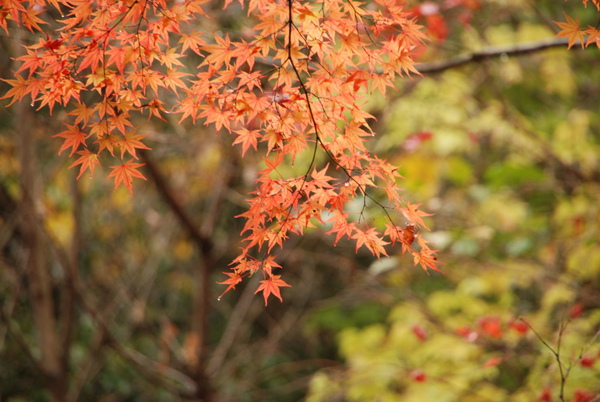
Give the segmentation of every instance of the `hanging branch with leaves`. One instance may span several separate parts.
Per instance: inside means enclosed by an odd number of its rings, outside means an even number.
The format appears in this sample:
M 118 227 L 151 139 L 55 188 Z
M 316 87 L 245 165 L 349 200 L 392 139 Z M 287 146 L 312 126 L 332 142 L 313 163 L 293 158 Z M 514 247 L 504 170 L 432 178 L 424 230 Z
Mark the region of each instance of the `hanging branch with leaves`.
M 412 236 L 414 226 L 426 228 L 419 205 L 407 203 L 399 194 L 397 168 L 368 151 L 367 140 L 375 134 L 368 125 L 373 118 L 364 107 L 374 91 L 385 95 L 399 77 L 417 72 L 413 56 L 424 44 L 425 34 L 400 0 L 378 0 L 368 4 L 337 0 L 324 2 L 261 0 L 240 2 L 250 23 L 241 35 L 200 30 L 211 6 L 205 1 L 22 0 L 1 3 L 0 27 L 10 33 L 9 19 L 37 35 L 36 43 L 29 46 L 14 79 L 5 80 L 13 87 L 4 95 L 13 103 L 28 97 L 36 109 L 64 107 L 71 118 L 64 131 L 54 136 L 63 140 L 59 152 L 68 151 L 77 158 L 70 167 L 79 167 L 79 177 L 108 163 L 115 188 L 124 186 L 132 193 L 134 178 L 144 179 L 137 151 L 149 149 L 145 133 L 138 133 L 136 121 L 141 117 L 164 119 L 165 113 L 180 115 L 180 121 L 198 122 L 232 134 L 243 155 L 251 150 L 263 153 L 264 167 L 258 174 L 256 189 L 248 200 L 249 210 L 240 216 L 245 219 L 243 246 L 224 282 L 230 290 L 245 277 L 260 271 L 265 275 L 257 292 L 262 292 L 266 302 L 271 294 L 281 299 L 279 288 L 288 285 L 272 271 L 280 267 L 275 260 L 275 252 L 292 235 L 303 235 L 305 228 L 328 224 L 336 242 L 345 237 L 355 240 L 357 250 L 364 246 L 376 257 L 387 256 L 386 246 L 398 242 L 424 270 L 437 269 L 437 259 L 424 238 Z M 371 207 L 379 208 L 387 219 L 386 227 L 376 227 L 365 215 Z M 362 199 L 362 207 L 356 212 L 348 207 L 353 199 Z M 402 215 L 412 227 L 393 223 Z M 293 174 L 295 161 L 303 161 L 298 175 Z M 237 6 L 226 0 L 224 8 Z M 55 22 L 56 12 L 63 16 Z

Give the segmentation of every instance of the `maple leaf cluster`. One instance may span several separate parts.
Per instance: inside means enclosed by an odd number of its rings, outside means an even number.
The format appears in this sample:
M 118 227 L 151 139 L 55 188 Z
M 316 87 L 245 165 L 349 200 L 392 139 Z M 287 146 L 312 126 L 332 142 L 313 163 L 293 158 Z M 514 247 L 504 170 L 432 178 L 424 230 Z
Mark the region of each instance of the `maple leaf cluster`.
M 597 26 L 589 26 L 585 28 L 580 27 L 579 17 L 574 19 L 565 13 L 563 12 L 566 22 L 555 22 L 562 30 L 555 35 L 558 37 L 568 38 L 568 49 L 577 44 L 584 48 L 594 44 L 600 49 L 600 31 Z M 600 13 L 600 0 L 590 0 L 595 6 L 598 13 Z M 583 0 L 583 4 L 586 8 L 589 0 Z
M 108 176 L 114 179 L 115 188 L 124 185 L 132 193 L 134 177 L 144 179 L 136 150 L 150 149 L 144 142 L 145 134 L 137 134 L 135 120 L 141 116 L 162 119 L 166 112 L 231 133 L 244 155 L 251 150 L 263 152 L 265 168 L 261 171 L 247 211 L 240 216 L 246 219 L 244 244 L 224 282 L 230 290 L 247 276 L 259 271 L 265 276 L 257 292 L 262 292 L 266 303 L 270 294 L 281 299 L 280 287 L 290 286 L 272 271 L 280 268 L 271 254 L 292 235 L 302 235 L 305 229 L 319 223 L 332 225 L 329 233 L 355 240 L 357 249 L 364 247 L 377 257 L 387 255 L 385 246 L 398 242 L 425 270 L 438 269 L 434 251 L 422 237 L 414 235 L 427 215 L 399 196 L 397 168 L 372 154 L 364 143 L 374 135 L 368 124 L 374 118 L 363 109 L 369 97 L 375 90 L 385 95 L 397 78 L 416 72 L 414 57 L 426 36 L 402 0 L 376 0 L 366 3 L 347 0 L 316 2 L 293 0 L 239 0 L 254 26 L 238 34 L 202 31 L 203 23 L 210 20 L 211 1 L 203 0 L 96 0 L 8 0 L 0 4 L 0 27 L 9 32 L 9 20 L 39 35 L 35 44 L 27 46 L 14 79 L 6 80 L 12 87 L 3 97 L 15 102 L 28 97 L 37 108 L 65 107 L 73 122 L 55 137 L 64 139 L 60 150 L 80 157 L 70 166 L 79 166 L 79 175 L 91 173 L 106 160 L 117 160 Z M 288 178 L 280 172 L 282 164 L 293 164 L 299 154 L 313 155 L 302 174 Z M 378 206 L 389 220 L 385 230 L 370 226 L 363 215 L 367 206 Z M 409 224 L 404 227 L 393 224 L 391 210 L 399 210 Z M 364 199 L 362 210 L 348 210 L 349 200 Z M 324 155 L 329 162 L 323 167 L 316 155 Z M 224 7 L 231 7 L 231 0 L 225 0 Z

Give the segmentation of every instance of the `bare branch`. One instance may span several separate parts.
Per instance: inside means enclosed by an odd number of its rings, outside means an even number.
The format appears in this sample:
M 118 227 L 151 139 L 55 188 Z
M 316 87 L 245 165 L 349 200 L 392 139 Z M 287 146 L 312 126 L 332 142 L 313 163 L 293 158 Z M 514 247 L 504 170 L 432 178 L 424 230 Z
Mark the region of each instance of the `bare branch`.
M 141 149 L 140 153 L 150 176 L 154 182 L 157 188 L 159 194 L 189 234 L 192 239 L 203 252 L 209 252 L 213 247 L 212 240 L 206 236 L 201 232 L 196 224 L 187 212 L 175 197 L 169 187 L 167 181 L 153 161 L 145 151 Z
M 427 73 L 429 74 L 440 73 L 449 69 L 456 68 L 471 63 L 476 63 L 488 59 L 520 55 L 535 53 L 540 51 L 558 47 L 566 47 L 568 43 L 568 38 L 561 38 L 553 37 L 551 38 L 529 42 L 500 46 L 491 46 L 480 51 L 468 53 L 449 59 L 445 60 L 427 63 L 423 63 L 414 67 L 421 73 Z
M 193 315 L 194 329 L 199 341 L 196 351 L 196 359 L 195 376 L 197 398 L 208 402 L 212 400 L 212 392 L 205 365 L 207 350 L 208 316 L 211 303 L 209 297 L 209 276 L 214 270 L 214 259 L 213 254 L 214 244 L 210 236 L 202 232 L 195 223 L 184 207 L 175 197 L 162 173 L 146 152 L 142 150 L 141 155 L 145 163 L 150 176 L 154 182 L 159 194 L 187 231 L 200 252 L 200 260 L 196 282 L 196 288 L 197 292 L 196 305 Z

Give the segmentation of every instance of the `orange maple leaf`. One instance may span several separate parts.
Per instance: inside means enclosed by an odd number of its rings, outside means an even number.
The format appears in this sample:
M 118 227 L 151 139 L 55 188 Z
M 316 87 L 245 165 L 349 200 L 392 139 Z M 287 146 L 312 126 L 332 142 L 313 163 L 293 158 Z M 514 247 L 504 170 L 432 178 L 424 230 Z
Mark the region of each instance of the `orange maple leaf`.
M 225 293 L 232 289 L 235 289 L 235 286 L 242 281 L 243 277 L 237 272 L 230 273 L 224 272 L 222 272 L 226 275 L 230 277 L 224 281 L 220 282 L 215 282 L 218 284 L 227 284 L 228 286 L 224 292 L 218 297 L 219 301 Z
M 100 166 L 100 162 L 98 160 L 98 154 L 92 153 L 88 149 L 76 153 L 82 156 L 74 162 L 69 168 L 73 168 L 75 166 L 80 165 L 80 171 L 77 177 L 78 180 L 84 172 L 89 169 L 90 171 L 90 179 L 93 175 L 95 166 L 97 165 Z
M 39 7 L 35 7 L 31 6 L 33 7 L 28 8 L 25 12 L 21 14 L 21 19 L 23 24 L 29 31 L 34 32 L 34 30 L 41 31 L 42 29 L 39 24 L 49 24 L 38 17 L 38 15 L 44 10 Z
M 123 139 L 117 142 L 117 144 L 121 150 L 121 158 L 123 158 L 126 151 L 136 159 L 138 159 L 136 153 L 136 149 L 144 149 L 149 150 L 151 149 L 141 142 L 140 140 L 148 135 L 142 134 L 135 134 L 135 130 L 126 134 Z
M 216 42 L 215 44 L 211 44 L 201 47 L 202 50 L 210 54 L 206 57 L 204 61 L 206 63 L 212 63 L 214 68 L 218 69 L 224 64 L 228 65 L 232 56 L 233 49 L 228 34 L 226 34 L 224 39 L 216 34 L 214 38 Z
M 439 272 L 444 272 L 439 268 L 438 268 L 436 264 L 442 264 L 435 256 L 434 254 L 436 250 L 427 249 L 423 248 L 420 252 L 413 253 L 413 257 L 414 265 L 420 265 L 427 273 L 429 269 L 432 269 Z
M 325 189 L 328 188 L 332 188 L 332 186 L 329 182 L 335 179 L 334 178 L 326 175 L 329 167 L 329 162 L 321 171 L 317 171 L 315 167 L 311 176 L 313 180 L 312 179 L 312 184 L 317 187 Z
M 128 189 L 131 195 L 133 193 L 132 186 L 134 177 L 140 178 L 144 180 L 148 180 L 137 169 L 146 164 L 140 163 L 133 163 L 133 158 L 121 165 L 111 166 L 109 167 L 114 170 L 106 178 L 114 177 L 115 184 L 114 188 L 116 189 L 120 184 L 124 184 Z
M 242 144 L 242 157 L 243 157 L 251 145 L 257 151 L 258 140 L 263 136 L 259 130 L 248 130 L 245 126 L 235 131 L 238 136 L 232 144 Z
M 409 202 L 406 207 L 401 209 L 402 213 L 409 222 L 423 227 L 429 230 L 430 229 L 426 226 L 421 217 L 431 216 L 433 214 L 428 214 L 422 211 L 418 211 L 418 207 L 423 204 L 412 204 Z
M 4 79 L 0 79 L 13 87 L 5 93 L 0 99 L 12 98 L 11 102 L 6 107 L 10 106 L 16 102 L 21 100 L 25 95 L 31 91 L 30 84 L 29 80 L 25 80 L 21 75 L 15 75 L 16 80 Z M 32 101 L 34 100 L 32 97 Z
M 28 54 L 17 58 L 17 60 L 24 62 L 16 72 L 19 73 L 28 69 L 29 69 L 29 77 L 30 79 L 43 62 L 43 58 L 38 54 L 38 51 L 34 51 L 29 49 L 26 50 Z
M 330 234 L 337 233 L 334 242 L 334 247 L 344 235 L 350 237 L 352 233 L 355 229 L 355 222 L 348 222 L 348 214 L 338 210 L 333 213 L 331 218 L 327 222 L 333 221 L 333 228 L 325 234 Z
M 583 32 L 588 35 L 589 35 L 587 41 L 585 45 L 586 47 L 593 43 L 600 49 L 600 30 L 590 26 L 590 27 Z
M 255 294 L 262 291 L 265 303 L 265 307 L 267 305 L 269 296 L 272 294 L 276 297 L 282 302 L 283 302 L 280 292 L 280 287 L 290 287 L 292 286 L 280 279 L 281 275 L 273 275 L 265 280 L 260 281 L 261 284 L 255 292 Z
M 555 36 L 559 37 L 569 38 L 568 45 L 568 49 L 573 46 L 576 42 L 580 42 L 583 49 L 584 45 L 584 35 L 582 30 L 580 30 L 579 23 L 579 17 L 574 20 L 567 15 L 567 14 L 563 12 L 564 16 L 566 17 L 567 21 L 566 23 L 562 22 L 553 22 L 563 29 Z
M 181 53 L 185 53 L 188 48 L 195 52 L 197 54 L 201 54 L 199 47 L 206 45 L 206 42 L 202 38 L 203 34 L 199 32 L 193 32 L 189 34 L 182 33 L 180 38 L 179 43 L 182 43 L 182 48 Z
M 63 144 L 58 153 L 60 155 L 65 149 L 71 148 L 71 152 L 69 156 L 71 156 L 76 152 L 80 145 L 85 144 L 86 134 L 81 131 L 76 125 L 67 125 L 67 130 L 60 133 L 52 136 L 53 138 L 58 137 L 66 139 Z
M 96 141 L 99 145 L 99 153 L 106 149 L 109 151 L 112 156 L 114 156 L 114 147 L 118 144 L 118 140 L 117 135 L 113 134 L 97 134 L 101 133 L 105 126 L 101 121 L 93 126 L 91 130 L 90 130 L 93 135 L 95 132 L 99 139 Z
M 356 240 L 356 252 L 363 244 L 371 253 L 379 258 L 382 254 L 386 256 L 388 255 L 385 250 L 384 246 L 390 243 L 385 241 L 378 235 L 378 234 L 375 228 L 370 228 L 365 231 L 355 228 L 355 234 L 351 237 Z

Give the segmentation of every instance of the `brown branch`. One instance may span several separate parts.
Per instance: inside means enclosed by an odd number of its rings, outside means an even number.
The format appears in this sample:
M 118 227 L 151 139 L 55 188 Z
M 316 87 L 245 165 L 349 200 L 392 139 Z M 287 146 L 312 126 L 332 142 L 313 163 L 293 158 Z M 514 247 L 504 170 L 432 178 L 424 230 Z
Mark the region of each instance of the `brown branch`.
M 557 348 L 555 349 L 546 341 L 542 337 L 529 322 L 522 317 L 519 319 L 524 322 L 534 333 L 539 340 L 550 352 L 553 356 L 557 363 L 559 371 L 560 379 L 561 379 L 560 384 L 559 399 L 564 402 L 565 400 L 564 394 L 566 381 L 570 371 L 571 366 L 569 363 L 569 366 L 565 365 L 561 359 L 561 344 L 563 337 L 564 331 L 569 322 L 565 322 L 564 320 L 561 320 L 559 328 L 558 337 Z
M 554 37 L 536 41 L 500 46 L 491 46 L 480 51 L 468 53 L 445 60 L 420 64 L 414 67 L 421 73 L 433 74 L 440 73 L 449 69 L 456 68 L 467 64 L 480 62 L 488 59 L 529 54 L 557 47 L 566 47 L 568 43 L 568 38 L 563 38 Z M 573 46 L 576 48 L 578 43 Z
M 212 401 L 212 391 L 209 377 L 206 372 L 206 365 L 208 322 L 208 314 L 210 306 L 209 293 L 209 278 L 214 269 L 214 260 L 213 253 L 214 245 L 212 239 L 201 231 L 184 208 L 175 197 L 168 185 L 166 180 L 146 151 L 142 150 L 141 155 L 149 175 L 154 182 L 159 194 L 187 231 L 200 252 L 200 261 L 196 283 L 197 295 L 196 304 L 193 315 L 193 327 L 199 340 L 196 352 L 196 361 L 194 377 L 196 384 L 196 398 L 208 402 Z
M 36 142 L 34 132 L 36 126 L 34 116 L 24 101 L 14 106 L 15 116 L 15 126 L 18 139 L 19 161 L 21 170 L 19 175 L 20 187 L 19 212 L 21 220 L 21 229 L 23 233 L 23 245 L 26 255 L 23 267 L 26 273 L 32 309 L 33 322 L 39 344 L 40 357 L 38 363 L 45 376 L 47 387 L 53 401 L 61 401 L 65 399 L 67 383 L 67 372 L 63 370 L 62 362 L 68 358 L 63 356 L 69 352 L 61 349 L 60 335 L 55 314 L 55 303 L 52 293 L 54 284 L 48 263 L 45 258 L 45 247 L 43 235 L 40 227 L 38 202 L 41 198 L 39 184 L 39 172 L 35 150 Z M 18 56 L 23 54 L 22 45 L 12 53 Z M 16 37 L 16 43 L 20 44 L 24 33 L 19 32 Z
M 141 372 L 146 373 L 147 378 L 161 381 L 161 385 L 171 392 L 176 393 L 183 397 L 190 398 L 196 385 L 193 380 L 183 373 L 169 366 L 156 361 L 149 358 L 135 349 L 128 348 L 124 346 L 113 337 L 109 336 L 106 340 L 107 344 L 120 356 L 126 360 L 135 364 Z M 171 386 L 166 387 L 165 379 L 180 385 L 184 388 L 175 388 Z
M 75 174 L 71 173 L 71 187 L 73 206 L 72 216 L 74 224 L 71 236 L 71 244 L 69 252 L 69 263 L 64 266 L 65 277 L 63 282 L 61 295 L 63 305 L 61 319 L 61 327 L 63 331 L 61 343 L 63 353 L 61 358 L 62 372 L 69 373 L 69 360 L 70 356 L 68 352 L 72 346 L 77 316 L 76 306 L 75 283 L 79 283 L 79 262 L 81 247 L 82 230 L 81 203 L 81 193 L 79 189 L 78 181 Z
M 175 197 L 168 185 L 166 180 L 146 151 L 141 150 L 140 153 L 148 174 L 155 184 L 160 196 L 165 202 L 169 208 L 175 215 L 184 228 L 187 230 L 191 238 L 199 247 L 201 251 L 210 251 L 213 247 L 212 240 L 202 233 L 187 212 Z

